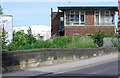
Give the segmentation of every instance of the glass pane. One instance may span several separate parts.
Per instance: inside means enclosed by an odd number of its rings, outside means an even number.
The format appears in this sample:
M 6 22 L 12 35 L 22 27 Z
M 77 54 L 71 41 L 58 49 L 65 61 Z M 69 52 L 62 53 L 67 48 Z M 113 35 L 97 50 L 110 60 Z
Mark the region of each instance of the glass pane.
M 74 21 L 74 19 L 70 19 L 70 21 Z
M 104 11 L 101 11 L 101 15 L 105 15 Z
M 74 15 L 71 15 L 71 19 L 74 19 Z
M 84 11 L 83 12 L 82 10 L 81 15 L 84 15 Z
M 94 14 L 99 15 L 99 12 L 98 11 Z
M 114 24 L 114 15 L 111 15 L 111 23 Z
M 113 14 L 116 12 L 112 11 L 109 13 Z
M 96 15 L 96 22 L 95 20 L 96 25 L 99 25 L 99 15 Z
M 106 15 L 106 19 L 105 17 L 106 21 L 109 21 L 109 15 Z
M 70 14 L 67 10 L 66 12 L 66 16 L 68 14 L 69 15 Z
M 74 14 L 74 11 L 71 11 L 71 14 Z
M 66 15 L 65 22 L 66 20 L 66 25 L 67 25 L 71 24 L 69 22 L 70 20 L 69 15 Z
M 83 23 L 85 22 L 81 23 L 82 25 L 86 23 Z
M 109 11 L 106 11 L 106 15 L 109 15 Z
M 79 14 L 79 11 L 75 11 L 75 14 Z
M 84 22 L 84 15 L 81 15 L 81 22 Z
M 73 23 L 73 25 L 79 25 L 79 22 L 75 22 L 77 23 Z
M 79 22 L 79 15 L 75 15 L 75 20 L 78 20 Z

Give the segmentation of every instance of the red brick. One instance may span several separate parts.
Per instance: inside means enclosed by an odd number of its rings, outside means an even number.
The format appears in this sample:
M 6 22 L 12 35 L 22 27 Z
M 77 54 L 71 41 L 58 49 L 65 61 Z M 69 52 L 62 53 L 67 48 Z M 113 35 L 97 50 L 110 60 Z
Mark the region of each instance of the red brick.
M 99 30 L 104 31 L 105 31 L 109 34 L 112 34 L 110 33 L 114 34 L 115 30 L 115 26 L 100 26 L 102 27 L 98 26 L 65 26 L 65 33 L 64 31 L 65 36 L 68 36 L 76 34 L 84 35 L 84 36 L 88 34 L 98 32 Z

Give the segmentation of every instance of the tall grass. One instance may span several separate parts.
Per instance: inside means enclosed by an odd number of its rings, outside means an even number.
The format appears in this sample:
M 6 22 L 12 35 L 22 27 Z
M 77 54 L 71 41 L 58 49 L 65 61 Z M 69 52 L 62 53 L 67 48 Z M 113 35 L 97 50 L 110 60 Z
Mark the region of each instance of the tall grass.
M 98 45 L 94 43 L 92 38 L 88 37 L 84 37 L 82 36 L 76 39 L 73 39 L 76 41 L 72 41 L 74 42 L 68 44 L 67 47 L 68 48 L 96 48 L 97 46 Z

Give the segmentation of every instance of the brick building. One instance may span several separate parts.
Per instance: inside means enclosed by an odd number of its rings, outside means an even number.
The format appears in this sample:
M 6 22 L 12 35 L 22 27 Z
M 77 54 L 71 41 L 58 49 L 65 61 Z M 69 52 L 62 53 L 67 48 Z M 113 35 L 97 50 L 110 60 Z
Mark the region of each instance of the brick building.
M 80 5 L 69 5 L 67 6 L 58 6 L 58 12 L 50 12 L 52 13 L 51 18 L 52 18 L 51 25 L 51 36 L 56 35 L 64 36 L 62 35 L 68 36 L 77 34 L 82 35 L 87 35 L 91 33 L 91 32 L 98 31 L 100 28 L 103 32 L 104 30 L 108 33 L 114 33 L 115 31 L 115 13 L 118 9 L 118 6 L 110 5 L 101 5 L 97 6 L 99 5 L 94 6 L 88 5 L 84 6 Z

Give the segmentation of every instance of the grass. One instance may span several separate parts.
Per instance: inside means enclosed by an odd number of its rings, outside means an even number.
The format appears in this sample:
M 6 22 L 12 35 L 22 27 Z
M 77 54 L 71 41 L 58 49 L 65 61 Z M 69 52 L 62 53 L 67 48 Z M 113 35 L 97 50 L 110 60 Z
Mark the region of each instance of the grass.
M 67 47 L 68 48 L 96 48 L 97 46 L 98 45 L 94 43 L 92 38 L 88 37 L 83 37 L 82 35 L 79 39 L 78 37 L 78 40 L 73 41 L 73 42 L 68 44 Z

